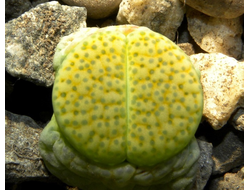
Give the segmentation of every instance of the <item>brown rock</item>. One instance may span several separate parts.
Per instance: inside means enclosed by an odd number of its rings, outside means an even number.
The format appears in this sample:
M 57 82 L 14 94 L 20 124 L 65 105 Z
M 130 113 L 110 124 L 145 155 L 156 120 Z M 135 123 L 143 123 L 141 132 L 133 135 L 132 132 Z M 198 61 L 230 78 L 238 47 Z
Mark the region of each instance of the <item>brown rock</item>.
M 156 32 L 160 33 L 164 35 L 173 41 L 175 38 L 176 32 L 182 21 L 184 16 L 184 8 L 182 3 L 178 0 L 157 0 L 153 1 L 149 0 L 123 0 L 120 5 L 119 11 L 117 17 L 117 24 L 132 24 L 141 26 L 145 26 Z
M 242 58 L 243 46 L 241 36 L 243 32 L 242 23 L 241 18 L 239 17 L 233 19 L 229 19 L 215 18 L 208 16 L 191 8 L 187 9 L 187 13 L 188 29 L 195 42 L 200 46 L 200 48 L 209 53 L 222 53 L 231 57 L 238 59 Z
M 87 16 L 94 19 L 98 19 L 107 17 L 115 13 L 118 9 L 121 2 L 121 0 L 62 0 L 67 4 L 73 6 L 86 7 L 87 9 Z
M 220 18 L 224 18 L 229 19 L 238 17 L 244 13 L 244 0 L 199 0 L 180 0 L 183 2 L 193 8 L 207 15 L 214 17 Z
M 244 167 L 243 167 L 236 173 L 227 173 L 222 177 L 217 178 L 211 181 L 210 186 L 209 184 L 208 190 L 244 190 Z
M 181 44 L 177 44 L 186 54 L 190 56 L 191 55 L 195 54 L 195 51 L 192 44 L 190 43 L 179 43 Z

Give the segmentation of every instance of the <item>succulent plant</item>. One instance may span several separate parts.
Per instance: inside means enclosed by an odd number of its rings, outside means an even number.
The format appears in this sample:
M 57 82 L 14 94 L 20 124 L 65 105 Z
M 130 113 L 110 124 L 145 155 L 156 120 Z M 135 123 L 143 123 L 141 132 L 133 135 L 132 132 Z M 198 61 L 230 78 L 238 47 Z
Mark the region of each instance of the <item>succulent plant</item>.
M 188 56 L 174 43 L 162 35 L 152 31 L 148 28 L 131 25 L 122 25 L 103 28 L 86 28 L 63 38 L 57 46 L 53 64 L 56 72 L 52 96 L 54 114 L 51 120 L 42 132 L 39 145 L 42 157 L 49 171 L 67 184 L 81 188 L 98 190 L 109 189 L 187 189 L 191 187 L 197 171 L 197 162 L 200 152 L 194 135 L 201 119 L 203 108 L 203 98 L 202 87 L 200 83 L 200 73 L 192 64 Z

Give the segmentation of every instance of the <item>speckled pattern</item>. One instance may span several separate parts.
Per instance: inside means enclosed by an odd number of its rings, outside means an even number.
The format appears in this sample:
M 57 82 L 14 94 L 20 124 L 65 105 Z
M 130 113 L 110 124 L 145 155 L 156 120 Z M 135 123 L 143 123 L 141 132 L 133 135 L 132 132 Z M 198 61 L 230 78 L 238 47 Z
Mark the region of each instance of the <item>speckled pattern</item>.
M 113 165 L 119 164 L 126 160 L 133 164 L 140 166 L 151 166 L 166 160 L 181 151 L 192 139 L 202 116 L 203 102 L 202 88 L 199 80 L 200 74 L 193 66 L 188 56 L 176 45 L 167 38 L 144 27 L 114 26 L 106 29 L 101 29 L 97 32 L 82 39 L 66 56 L 57 71 L 53 91 L 53 104 L 55 117 L 61 131 L 72 146 L 81 154 L 89 159 L 102 164 Z

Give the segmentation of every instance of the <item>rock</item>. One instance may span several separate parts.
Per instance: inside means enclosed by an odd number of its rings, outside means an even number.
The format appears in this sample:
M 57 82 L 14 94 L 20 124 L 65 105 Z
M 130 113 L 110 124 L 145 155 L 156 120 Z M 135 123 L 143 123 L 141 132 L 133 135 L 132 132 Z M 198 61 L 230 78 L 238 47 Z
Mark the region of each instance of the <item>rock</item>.
M 25 12 L 39 4 L 44 3 L 49 1 L 47 0 L 32 0 L 34 1 L 26 0 L 6 0 L 5 3 L 5 15 L 7 20 L 9 20 L 15 18 L 16 18 Z
M 118 24 L 132 24 L 141 26 L 145 26 L 156 32 L 160 33 L 164 35 L 173 41 L 175 38 L 176 32 L 182 21 L 184 16 L 184 8 L 182 3 L 178 0 L 158 0 L 154 1 L 148 0 L 123 0 L 120 5 L 120 8 L 117 16 L 117 20 L 116 20 Z
M 105 20 L 101 25 L 101 27 L 105 27 L 115 25 L 115 20 L 109 19 Z
M 228 19 L 235 18 L 241 16 L 244 12 L 244 0 L 212 0 L 214 1 L 208 0 L 202 0 L 204 1 L 196 0 L 180 0 L 183 2 L 193 8 L 207 15 L 218 18 L 224 18 Z
M 241 108 L 239 109 L 238 109 L 234 115 L 233 114 L 231 121 L 230 119 L 230 123 L 234 126 L 235 129 L 240 131 L 244 131 L 244 110 L 245 109 Z
M 86 10 L 85 8 L 62 6 L 56 1 L 39 5 L 35 8 L 25 13 L 16 19 L 14 19 L 5 24 L 5 62 L 6 71 L 13 76 L 22 78 L 32 82 L 38 85 L 51 86 L 54 80 L 52 62 L 55 48 L 61 37 L 68 35 L 73 32 L 75 32 L 78 28 L 86 26 L 85 19 L 86 21 Z
M 5 15 L 8 19 L 12 19 L 17 17 L 19 16 L 26 11 L 30 9 L 31 5 L 30 1 L 28 0 L 6 0 L 5 3 Z
M 230 133 L 227 133 L 222 142 L 213 149 L 213 153 L 212 157 L 214 162 L 213 172 L 212 173 L 213 175 L 217 174 L 221 174 L 226 172 L 236 167 L 240 166 L 244 164 L 244 144 L 242 139 L 241 139 L 236 135 L 232 132 L 228 132 Z
M 195 183 L 195 188 L 194 186 L 193 190 L 201 190 L 204 188 L 208 181 L 212 172 L 213 165 L 212 154 L 212 150 L 213 146 L 212 143 L 204 142 L 206 141 L 197 140 L 199 146 L 201 151 L 199 161 L 199 171 L 197 174 L 196 182 Z
M 191 55 L 195 54 L 195 52 L 192 44 L 190 43 L 179 43 L 181 44 L 177 44 L 186 54 L 190 56 Z
M 189 40 L 192 38 L 189 33 L 187 29 L 185 29 L 183 30 L 179 32 L 179 31 L 178 29 L 177 37 L 178 37 L 176 41 L 177 41 L 177 44 L 185 43 L 189 43 L 193 40 Z
M 208 188 L 208 190 L 240 190 L 244 190 L 244 167 L 243 167 L 236 173 L 227 173 L 222 177 L 217 178 L 212 180 Z
M 222 53 L 229 56 L 239 59 L 241 58 L 243 50 L 243 45 L 241 37 L 243 30 L 241 19 L 240 17 L 234 18 L 235 19 L 230 19 L 214 18 L 206 15 L 191 8 L 187 9 L 188 29 L 195 42 L 205 51 L 211 53 Z
M 243 107 L 244 91 L 244 62 L 239 62 L 233 58 L 227 56 L 219 53 L 218 54 L 214 53 L 209 54 L 201 53 L 190 56 L 191 60 L 197 69 L 198 68 L 201 72 L 201 82 L 203 87 L 204 97 L 204 108 L 203 115 L 207 121 L 211 124 L 214 129 L 217 130 L 221 128 L 226 124 L 230 117 L 233 112 L 239 107 Z
M 74 6 L 86 7 L 87 9 L 87 16 L 94 19 L 98 19 L 107 17 L 115 13 L 118 9 L 121 2 L 121 0 L 107 0 L 103 1 L 99 0 L 92 1 L 94 0 L 61 0 L 64 2 L 69 5 Z
M 7 111 L 5 113 L 5 176 L 6 182 L 15 182 L 29 180 L 36 177 L 42 177 L 40 178 L 48 177 L 48 173 L 44 166 L 42 162 L 42 158 L 41 158 L 38 146 L 38 142 L 42 129 L 30 118 L 26 116 L 20 116 Z

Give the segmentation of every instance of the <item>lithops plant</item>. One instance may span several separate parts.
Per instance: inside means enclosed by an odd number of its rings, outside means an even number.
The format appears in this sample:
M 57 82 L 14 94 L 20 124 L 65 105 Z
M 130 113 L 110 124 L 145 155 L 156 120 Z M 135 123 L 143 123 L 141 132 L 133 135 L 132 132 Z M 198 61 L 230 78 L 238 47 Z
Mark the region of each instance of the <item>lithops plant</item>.
M 103 28 L 87 28 L 63 38 L 58 45 L 54 59 L 54 66 L 56 73 L 52 97 L 54 115 L 49 123 L 42 132 L 39 145 L 43 159 L 50 172 L 67 184 L 85 189 L 101 190 L 106 189 L 174 189 L 178 190 L 191 188 L 197 169 L 197 162 L 200 152 L 194 135 L 201 119 L 203 107 L 203 96 L 199 71 L 194 68 L 189 58 L 180 48 L 167 38 L 144 27 L 129 25 L 122 25 Z

